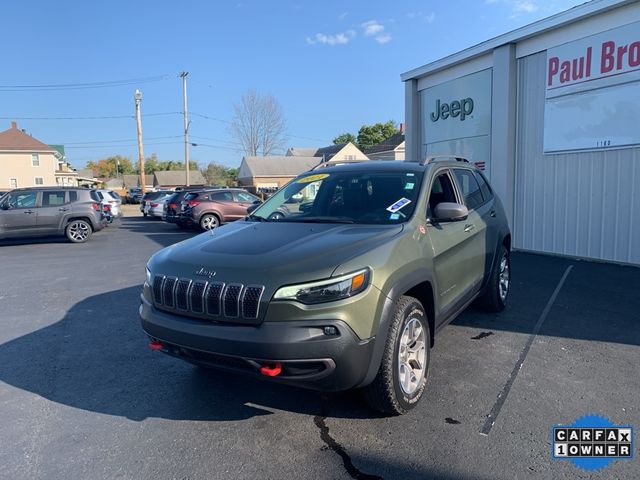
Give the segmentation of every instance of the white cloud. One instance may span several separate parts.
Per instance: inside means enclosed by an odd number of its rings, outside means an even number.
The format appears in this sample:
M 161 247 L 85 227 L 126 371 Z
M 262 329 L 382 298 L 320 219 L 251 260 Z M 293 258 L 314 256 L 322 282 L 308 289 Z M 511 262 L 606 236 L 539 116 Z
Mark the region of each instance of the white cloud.
M 385 28 L 382 24 L 375 20 L 371 20 L 361 24 L 362 29 L 363 28 L 365 36 L 373 36 L 383 32 Z
M 433 23 L 436 17 L 435 12 L 431 12 L 430 14 L 426 15 L 425 14 L 425 19 L 427 23 Z
M 386 32 L 383 33 L 375 37 L 375 40 L 380 44 L 385 44 L 391 41 L 392 38 L 390 34 Z
M 307 43 L 312 45 L 315 44 L 321 44 L 333 46 L 338 45 L 342 45 L 347 44 L 350 40 L 356 36 L 356 32 L 353 30 L 346 30 L 348 31 L 332 34 L 316 33 L 314 36 L 306 38 Z
M 363 31 L 363 35 L 367 37 L 373 37 L 375 41 L 380 44 L 384 44 L 390 42 L 392 38 L 390 34 L 385 30 L 385 26 L 380 22 L 376 20 L 371 20 L 360 24 Z
M 338 20 L 342 21 L 343 20 L 348 16 L 348 12 L 344 12 L 337 16 Z

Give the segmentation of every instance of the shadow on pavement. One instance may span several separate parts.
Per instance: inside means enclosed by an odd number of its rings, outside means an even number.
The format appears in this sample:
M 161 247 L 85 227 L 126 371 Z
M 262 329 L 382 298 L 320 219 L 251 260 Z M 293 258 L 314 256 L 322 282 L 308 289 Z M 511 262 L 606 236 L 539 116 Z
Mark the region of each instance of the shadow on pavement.
M 270 413 L 272 409 L 316 415 L 327 409 L 319 393 L 269 383 L 242 376 L 200 370 L 181 361 L 148 350 L 146 337 L 139 324 L 138 311 L 140 287 L 132 287 L 90 297 L 74 305 L 59 322 L 0 345 L 0 381 L 59 403 L 85 410 L 137 420 L 153 417 L 181 420 L 239 420 Z M 510 307 L 498 315 L 489 315 L 472 309 L 464 313 L 454 324 L 486 329 L 530 333 L 563 272 L 570 263 L 574 268 L 540 334 L 579 339 L 640 345 L 639 311 L 640 269 L 582 262 L 532 255 L 516 254 L 512 269 L 515 276 Z M 326 415 L 341 418 L 364 418 L 378 416 L 363 405 L 358 392 L 347 392 L 332 400 Z
M 137 420 L 153 417 L 180 420 L 238 420 L 271 413 L 270 409 L 284 410 L 312 415 L 318 414 L 323 400 L 319 393 L 265 382 L 249 377 L 201 369 L 148 349 L 148 341 L 139 324 L 138 311 L 140 287 L 132 287 L 87 298 L 72 307 L 63 319 L 54 324 L 0 345 L 0 381 L 59 403 L 85 410 Z M 353 392 L 340 395 L 338 416 L 356 417 L 376 414 L 362 407 L 358 393 Z
M 472 306 L 454 321 L 454 325 L 468 326 L 490 331 L 495 330 L 530 334 L 568 265 L 574 265 L 557 297 L 549 314 L 538 335 L 634 345 L 640 344 L 640 268 L 517 252 L 512 257 L 512 285 L 507 309 L 498 314 L 488 314 Z
M 194 229 L 180 229 L 177 225 L 164 222 L 160 219 L 141 217 L 122 217 L 118 228 L 128 231 L 132 233 L 145 236 L 156 243 L 164 247 L 171 245 L 199 234 L 200 232 Z

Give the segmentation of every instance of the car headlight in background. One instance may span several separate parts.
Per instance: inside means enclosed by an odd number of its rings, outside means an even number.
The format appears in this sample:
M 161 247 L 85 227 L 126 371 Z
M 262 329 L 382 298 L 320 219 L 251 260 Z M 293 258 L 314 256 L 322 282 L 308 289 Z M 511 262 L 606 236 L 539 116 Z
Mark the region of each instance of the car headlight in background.
M 147 285 L 151 286 L 151 273 L 148 267 L 145 267 L 146 277 L 146 281 Z
M 362 292 L 367 288 L 370 278 L 370 269 L 364 269 L 352 273 L 324 280 L 302 284 L 282 287 L 278 290 L 274 296 L 274 300 L 292 300 L 307 304 L 314 304 L 328 302 L 342 299 L 350 297 Z

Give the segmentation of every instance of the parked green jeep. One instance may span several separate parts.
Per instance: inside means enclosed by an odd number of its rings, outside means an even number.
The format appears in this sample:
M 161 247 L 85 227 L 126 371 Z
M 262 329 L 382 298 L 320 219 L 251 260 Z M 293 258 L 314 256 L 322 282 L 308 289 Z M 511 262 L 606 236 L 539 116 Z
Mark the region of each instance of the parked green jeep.
M 462 159 L 441 161 L 431 158 L 423 162 L 371 161 L 316 169 L 294 179 L 243 220 L 210 231 L 157 252 L 148 263 L 140 310 L 142 327 L 151 338 L 150 347 L 201 366 L 231 370 L 304 387 L 330 391 L 363 388 L 370 405 L 389 414 L 402 414 L 415 406 L 424 392 L 434 335 L 477 298 L 492 312 L 504 309 L 510 287 L 510 233 L 503 208 L 482 173 Z

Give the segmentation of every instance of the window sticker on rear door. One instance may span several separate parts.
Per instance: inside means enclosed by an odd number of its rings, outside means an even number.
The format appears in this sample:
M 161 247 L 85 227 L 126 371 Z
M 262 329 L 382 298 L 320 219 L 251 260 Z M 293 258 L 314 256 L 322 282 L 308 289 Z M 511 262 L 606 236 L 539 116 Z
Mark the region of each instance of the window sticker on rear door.
M 408 199 L 403 197 L 385 209 L 388 211 L 394 213 L 398 211 L 410 203 L 412 201 Z

